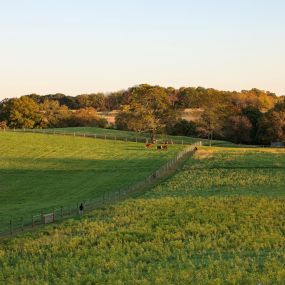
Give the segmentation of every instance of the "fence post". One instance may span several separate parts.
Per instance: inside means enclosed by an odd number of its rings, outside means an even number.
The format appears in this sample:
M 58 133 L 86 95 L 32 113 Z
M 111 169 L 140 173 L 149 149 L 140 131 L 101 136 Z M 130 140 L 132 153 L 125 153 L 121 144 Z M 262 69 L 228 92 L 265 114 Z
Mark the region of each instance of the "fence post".
M 186 146 L 186 148 L 172 159 L 173 160 L 168 161 L 165 165 L 156 171 L 151 175 L 145 178 L 144 180 L 144 184 L 151 183 L 153 179 L 160 178 L 163 174 L 166 171 L 170 169 L 175 168 L 175 163 L 176 163 L 182 158 L 186 157 L 189 153 L 190 152 L 194 150 L 195 146 L 202 145 L 202 141 L 199 141 L 190 146 Z M 104 192 L 103 195 L 103 204 L 104 204 L 109 200 L 110 202 L 112 195 L 108 192 Z M 116 191 L 114 197 L 116 201 L 116 195 L 117 195 L 119 201 L 122 197 L 122 194 L 126 196 L 126 192 L 119 189 L 117 193 Z M 9 229 L 11 236 L 13 233 L 13 222 L 12 217 L 9 222 Z M 33 215 L 31 216 L 32 228 L 36 227 L 35 226 L 35 216 Z M 21 217 L 21 230 L 24 231 L 24 217 Z M 65 208 L 61 207 L 61 212 L 60 214 L 61 216 L 62 221 L 64 217 L 64 209 Z M 41 216 L 40 214 L 41 220 L 41 224 L 43 224 L 43 211 L 41 211 Z M 140 184 L 138 185 L 134 185 L 133 189 L 137 189 L 142 185 Z M 53 209 L 53 223 L 55 220 L 55 209 Z M 69 207 L 69 214 L 71 215 L 72 211 L 72 207 L 70 205 Z M 77 211 L 78 209 L 78 202 L 77 204 Z M 127 141 L 127 136 L 126 139 Z M 137 141 L 137 136 L 136 139 Z M 183 139 L 182 142 L 183 144 Z M 129 192 L 128 190 L 127 193 Z

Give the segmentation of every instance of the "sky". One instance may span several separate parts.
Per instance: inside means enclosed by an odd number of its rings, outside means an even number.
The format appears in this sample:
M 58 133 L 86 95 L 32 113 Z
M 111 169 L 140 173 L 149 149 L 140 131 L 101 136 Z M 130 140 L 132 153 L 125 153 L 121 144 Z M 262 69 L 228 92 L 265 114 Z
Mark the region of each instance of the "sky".
M 200 86 L 225 90 L 241 90 L 255 88 L 272 91 L 279 95 L 285 95 L 285 0 L 103 0 L 0 0 L 0 99 L 34 93 L 41 94 L 63 93 L 69 95 L 75 95 L 96 92 L 109 92 L 124 89 L 142 83 L 155 84 L 167 87 Z

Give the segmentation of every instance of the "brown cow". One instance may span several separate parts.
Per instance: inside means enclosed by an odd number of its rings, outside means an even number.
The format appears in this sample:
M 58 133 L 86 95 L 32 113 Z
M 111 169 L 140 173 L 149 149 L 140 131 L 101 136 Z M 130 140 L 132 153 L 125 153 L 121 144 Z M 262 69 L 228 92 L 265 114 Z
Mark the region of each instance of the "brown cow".
M 163 150 L 168 150 L 168 146 L 169 145 L 166 144 L 162 145 Z
M 152 148 L 153 144 L 149 143 L 148 143 L 144 146 L 147 146 L 145 147 L 149 149 Z

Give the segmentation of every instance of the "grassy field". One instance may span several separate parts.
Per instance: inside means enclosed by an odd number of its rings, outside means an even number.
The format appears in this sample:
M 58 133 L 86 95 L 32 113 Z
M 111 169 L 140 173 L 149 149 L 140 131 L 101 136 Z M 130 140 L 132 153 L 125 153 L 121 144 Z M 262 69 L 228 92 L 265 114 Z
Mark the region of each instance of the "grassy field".
M 59 225 L 53 225 L 41 230 L 3 242 L 0 247 L 0 283 L 7 284 L 195 284 L 284 284 L 285 276 L 285 156 L 285 150 L 210 148 L 201 147 L 195 155 L 187 161 L 181 170 L 170 178 L 139 197 L 127 200 L 119 204 L 99 209 L 80 219 L 71 219 Z
M 105 193 L 125 188 L 141 180 L 173 157 L 182 146 L 171 146 L 167 152 L 160 152 L 153 150 L 146 150 L 143 144 L 128 142 L 98 140 L 89 138 L 71 137 L 25 133 L 0 132 L 0 199 L 1 203 L 0 212 L 0 231 L 8 226 L 10 218 L 24 217 L 30 221 L 31 214 L 40 213 L 41 210 L 47 210 L 56 207 L 73 205 L 86 199 L 95 198 Z
M 124 138 L 132 139 L 139 138 L 144 139 L 148 139 L 150 138 L 149 134 L 143 133 L 139 134 L 134 132 L 128 131 L 124 131 L 111 129 L 107 129 L 92 127 L 76 127 L 70 128 L 57 128 L 52 130 L 73 133 L 73 132 L 77 133 L 81 133 L 103 135 L 109 136 L 111 138 L 119 137 Z M 157 135 L 157 139 L 163 141 L 171 141 L 171 140 L 175 143 L 179 144 L 186 143 L 191 144 L 197 141 L 197 140 L 202 141 L 204 145 L 208 145 L 209 141 L 205 139 L 196 138 L 192 137 L 181 136 L 159 135 Z M 223 141 L 219 140 L 215 140 L 211 143 L 215 146 L 236 146 L 236 145 L 230 142 Z

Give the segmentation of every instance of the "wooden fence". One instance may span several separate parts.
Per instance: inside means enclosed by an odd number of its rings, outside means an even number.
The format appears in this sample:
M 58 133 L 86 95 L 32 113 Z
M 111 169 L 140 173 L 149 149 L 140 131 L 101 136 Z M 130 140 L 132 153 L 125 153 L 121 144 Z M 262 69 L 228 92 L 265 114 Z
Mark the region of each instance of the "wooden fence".
M 135 136 L 129 136 L 110 134 L 101 134 L 91 133 L 85 132 L 87 133 L 75 132 L 68 132 L 64 130 L 50 129 L 28 129 L 22 128 L 24 129 L 2 129 L 3 132 L 14 132 L 35 133 L 43 134 L 58 135 L 68 136 L 79 137 L 85 137 L 97 139 L 111 140 L 129 142 L 136 142 L 147 143 L 151 140 L 145 137 Z M 169 144 L 191 145 L 194 143 L 186 140 L 169 138 L 168 141 Z M 166 139 L 159 138 L 157 141 L 159 143 L 163 143 Z
M 83 201 L 84 207 L 84 211 L 90 211 L 108 204 L 123 200 L 129 197 L 133 194 L 149 187 L 164 178 L 177 169 L 181 162 L 191 155 L 197 148 L 197 147 L 202 145 L 201 140 L 191 145 L 188 145 L 171 160 L 141 181 L 124 189 L 120 189 L 117 191 L 105 193 L 100 197 L 93 199 Z M 73 205 L 42 211 L 39 213 L 26 217 L 12 218 L 7 221 L 6 225 L 0 228 L 0 236 L 7 236 L 35 228 L 36 227 L 58 221 L 61 221 L 66 218 L 79 215 L 79 203 Z

